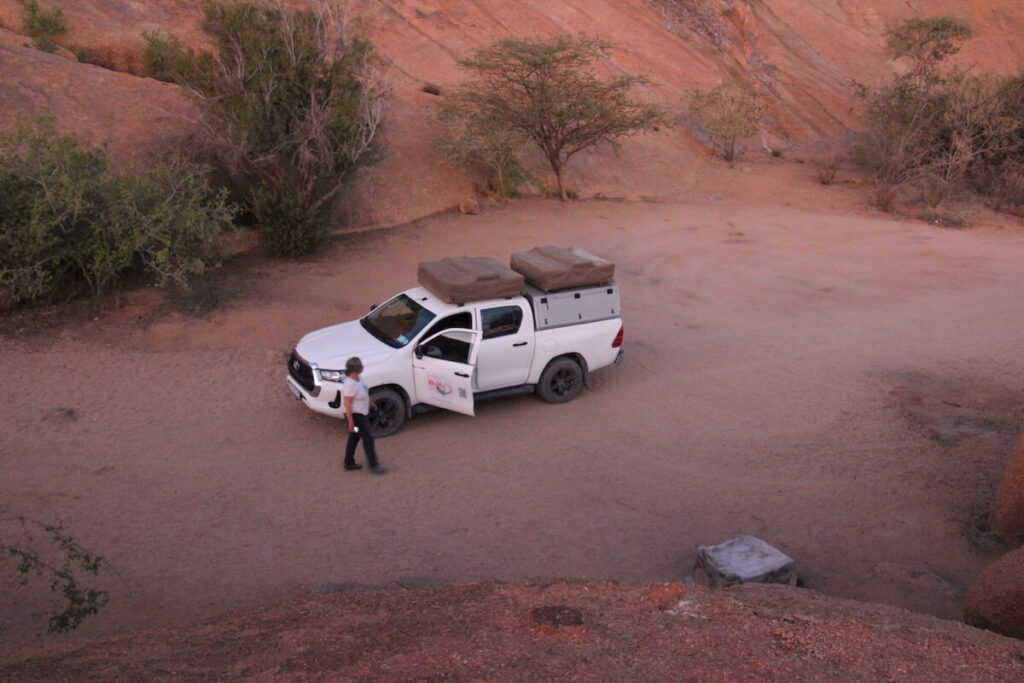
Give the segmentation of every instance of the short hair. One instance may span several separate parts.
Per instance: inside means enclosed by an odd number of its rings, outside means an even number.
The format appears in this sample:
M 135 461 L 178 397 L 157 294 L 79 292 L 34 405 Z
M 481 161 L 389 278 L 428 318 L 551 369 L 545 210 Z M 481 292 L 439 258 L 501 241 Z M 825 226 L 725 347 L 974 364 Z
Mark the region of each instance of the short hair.
M 363 365 L 359 357 L 350 357 L 346 362 L 345 366 L 345 370 L 346 374 L 350 374 L 357 371 L 361 371 L 363 369 Z

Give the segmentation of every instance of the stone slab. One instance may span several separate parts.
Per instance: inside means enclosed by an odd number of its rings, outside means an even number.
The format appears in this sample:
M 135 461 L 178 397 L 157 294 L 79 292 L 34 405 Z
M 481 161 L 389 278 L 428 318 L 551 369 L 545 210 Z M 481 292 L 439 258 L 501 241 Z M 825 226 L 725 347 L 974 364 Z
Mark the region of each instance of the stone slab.
M 714 546 L 698 546 L 698 554 L 694 568 L 694 579 L 698 583 L 714 588 L 745 583 L 771 583 L 797 585 L 797 576 L 794 559 L 759 538 L 749 535 L 744 535 Z

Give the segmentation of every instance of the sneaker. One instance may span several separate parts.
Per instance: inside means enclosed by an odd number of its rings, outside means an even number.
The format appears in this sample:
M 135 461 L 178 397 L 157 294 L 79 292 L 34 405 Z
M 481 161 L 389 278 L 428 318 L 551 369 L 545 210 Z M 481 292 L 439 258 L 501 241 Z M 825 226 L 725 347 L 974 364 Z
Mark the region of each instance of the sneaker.
M 383 474 L 387 472 L 387 469 L 382 466 L 378 465 L 370 468 L 370 472 L 374 474 Z
M 356 463 L 351 463 L 353 464 L 345 464 L 344 467 L 345 470 L 359 470 L 363 468 L 364 467 L 360 464 Z

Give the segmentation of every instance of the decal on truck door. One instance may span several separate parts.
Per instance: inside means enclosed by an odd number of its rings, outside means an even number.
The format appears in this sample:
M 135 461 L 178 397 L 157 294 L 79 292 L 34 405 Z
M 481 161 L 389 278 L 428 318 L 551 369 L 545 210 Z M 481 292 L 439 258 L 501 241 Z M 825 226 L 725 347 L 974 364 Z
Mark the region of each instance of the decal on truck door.
M 428 375 L 427 377 L 429 390 L 433 396 L 447 402 L 451 402 L 454 388 L 442 378 L 436 375 Z

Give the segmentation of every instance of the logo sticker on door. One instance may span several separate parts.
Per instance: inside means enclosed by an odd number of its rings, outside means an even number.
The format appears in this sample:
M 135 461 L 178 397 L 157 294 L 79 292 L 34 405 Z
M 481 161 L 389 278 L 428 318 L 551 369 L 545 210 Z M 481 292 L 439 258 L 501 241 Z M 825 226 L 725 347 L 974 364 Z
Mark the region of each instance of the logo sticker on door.
M 451 395 L 455 389 L 439 377 L 428 375 L 427 380 L 429 389 L 432 394 L 448 402 L 452 400 Z

